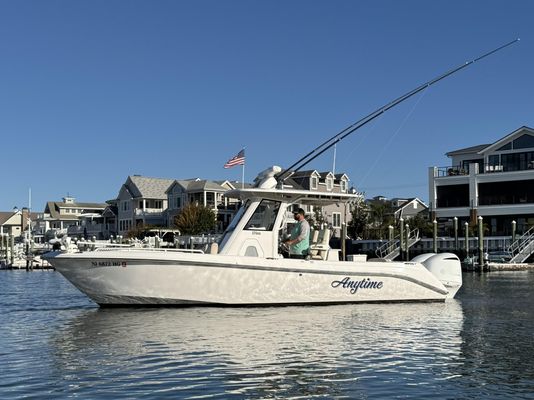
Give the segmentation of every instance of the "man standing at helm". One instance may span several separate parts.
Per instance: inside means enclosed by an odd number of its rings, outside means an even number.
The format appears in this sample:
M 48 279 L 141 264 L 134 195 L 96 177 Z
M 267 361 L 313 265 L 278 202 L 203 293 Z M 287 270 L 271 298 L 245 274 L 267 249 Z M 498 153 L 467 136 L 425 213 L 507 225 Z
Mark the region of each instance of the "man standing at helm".
M 309 249 L 310 226 L 308 222 L 305 218 L 305 214 L 304 209 L 300 208 L 294 212 L 294 217 L 297 222 L 294 226 L 291 232 L 289 239 L 285 241 L 285 244 L 289 246 L 289 250 L 290 258 L 300 258 L 304 259 L 308 255 Z

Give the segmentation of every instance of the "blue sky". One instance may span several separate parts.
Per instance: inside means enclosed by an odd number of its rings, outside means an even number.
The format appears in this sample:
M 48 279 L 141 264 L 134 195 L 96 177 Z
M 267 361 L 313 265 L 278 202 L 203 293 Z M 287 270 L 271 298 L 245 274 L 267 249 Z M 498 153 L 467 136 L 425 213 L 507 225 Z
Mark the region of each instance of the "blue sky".
M 523 125 L 534 126 L 534 98 L 533 94 L 534 34 L 532 27 L 534 1 L 251 1 L 0 1 L 0 186 L 0 211 L 28 205 L 28 188 L 32 190 L 32 210 L 41 211 L 48 200 L 59 200 L 68 193 L 81 202 L 102 202 L 116 197 L 121 185 L 130 174 L 169 178 L 241 179 L 241 167 L 225 170 L 222 165 L 244 146 L 246 150 L 246 180 L 251 181 L 259 171 L 271 165 L 288 166 L 324 140 L 385 103 L 445 71 L 520 36 L 520 42 L 428 89 L 343 141 L 337 148 L 336 172 L 347 172 L 353 185 L 370 197 L 380 194 L 392 197 L 417 196 L 427 201 L 428 166 L 447 166 L 446 151 L 494 141 Z M 309 169 L 332 170 L 333 152 L 329 151 L 309 165 Z

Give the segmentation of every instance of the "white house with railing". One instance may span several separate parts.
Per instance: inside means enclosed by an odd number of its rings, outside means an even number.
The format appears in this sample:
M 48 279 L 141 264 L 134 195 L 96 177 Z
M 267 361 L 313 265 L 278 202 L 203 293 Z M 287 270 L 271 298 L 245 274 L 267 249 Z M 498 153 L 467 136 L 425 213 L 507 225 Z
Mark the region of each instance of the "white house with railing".
M 167 198 L 166 191 L 175 180 L 169 179 L 146 177 L 138 175 L 128 176 L 126 181 L 122 186 L 115 202 L 117 206 L 117 234 L 124 235 L 134 227 L 140 225 L 147 225 L 164 226 L 166 221 L 164 212 L 167 208 Z
M 238 208 L 239 201 L 235 199 L 229 199 L 223 195 L 227 191 L 236 188 L 233 182 L 227 181 L 214 181 L 197 178 L 193 179 L 181 180 L 175 180 L 166 191 L 168 203 L 167 216 L 167 223 L 169 227 L 173 227 L 175 218 L 187 204 L 195 203 L 202 206 L 211 208 L 217 216 L 217 230 L 222 232 L 230 223 Z
M 449 167 L 429 167 L 429 194 L 430 208 L 434 216 L 440 223 L 457 217 L 462 225 L 466 222 L 475 223 L 479 216 L 483 217 L 483 222 L 489 229 L 488 235 L 510 235 L 512 230 L 512 221 L 515 221 L 518 233 L 526 232 L 534 223 L 534 129 L 523 126 L 493 143 L 474 146 L 445 153 L 452 161 Z

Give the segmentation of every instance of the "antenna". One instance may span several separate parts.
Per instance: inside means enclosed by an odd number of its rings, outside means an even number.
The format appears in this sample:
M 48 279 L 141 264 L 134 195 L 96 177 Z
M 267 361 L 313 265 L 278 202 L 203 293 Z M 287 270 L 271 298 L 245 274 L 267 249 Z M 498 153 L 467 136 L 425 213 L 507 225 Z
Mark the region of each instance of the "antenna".
M 430 86 L 446 78 L 480 60 L 489 56 L 521 40 L 517 38 L 486 53 L 470 61 L 464 63 L 448 71 L 421 85 L 379 108 L 336 134 L 308 153 L 282 172 L 276 176 L 279 185 L 293 173 L 298 171 L 336 144 L 357 130 L 383 114 L 390 109 L 401 103 Z

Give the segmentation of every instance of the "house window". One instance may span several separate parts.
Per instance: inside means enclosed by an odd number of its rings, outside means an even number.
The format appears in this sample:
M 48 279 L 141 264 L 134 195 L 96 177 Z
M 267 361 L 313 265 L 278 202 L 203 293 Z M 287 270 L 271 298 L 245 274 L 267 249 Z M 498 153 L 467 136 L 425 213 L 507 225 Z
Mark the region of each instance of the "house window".
M 154 203 L 155 207 L 153 208 L 161 209 L 162 207 L 162 202 L 163 204 L 162 200 L 156 200 Z
M 340 188 L 342 193 L 345 193 L 347 190 L 347 182 L 345 180 L 341 180 L 340 183 Z
M 123 211 L 128 211 L 129 209 L 129 201 L 123 201 L 123 208 L 122 206 Z
M 331 178 L 327 178 L 326 181 L 326 186 L 328 191 L 331 191 L 333 188 L 333 179 Z
M 530 135 L 526 134 L 518 138 L 513 141 L 513 149 L 532 148 L 534 147 L 534 137 Z
M 310 179 L 310 188 L 314 190 L 316 190 L 318 186 L 318 178 L 316 176 L 312 176 Z
M 181 208 L 181 199 L 180 197 L 176 197 L 175 200 L 175 208 Z
M 143 209 L 143 202 L 141 199 L 139 202 L 138 208 Z
M 490 155 L 488 158 L 488 164 L 491 166 L 498 166 L 499 164 L 499 156 L 498 154 L 496 155 Z
M 340 228 L 341 226 L 341 214 L 336 212 L 332 213 L 332 226 L 335 228 Z

